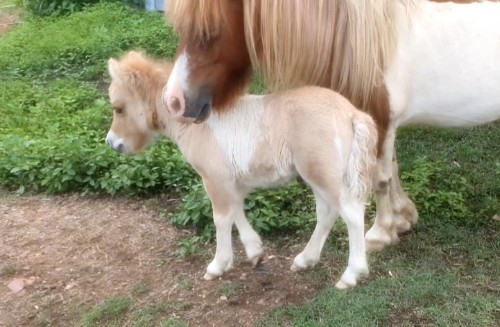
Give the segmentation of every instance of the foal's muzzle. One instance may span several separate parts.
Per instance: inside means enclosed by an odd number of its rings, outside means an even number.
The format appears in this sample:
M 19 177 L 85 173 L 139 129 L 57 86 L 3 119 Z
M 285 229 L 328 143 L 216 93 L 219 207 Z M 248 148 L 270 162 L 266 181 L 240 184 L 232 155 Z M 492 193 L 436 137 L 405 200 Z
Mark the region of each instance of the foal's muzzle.
M 106 137 L 106 144 L 112 148 L 114 150 L 121 153 L 126 153 L 126 147 L 124 143 L 123 139 L 119 138 L 113 131 L 109 131 Z

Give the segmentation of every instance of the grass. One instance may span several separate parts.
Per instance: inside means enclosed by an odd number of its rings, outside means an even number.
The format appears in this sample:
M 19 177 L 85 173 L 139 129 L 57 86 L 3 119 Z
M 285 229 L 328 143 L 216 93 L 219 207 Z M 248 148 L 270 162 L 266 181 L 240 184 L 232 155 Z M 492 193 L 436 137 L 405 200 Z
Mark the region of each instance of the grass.
M 359 287 L 344 293 L 330 287 L 302 305 L 279 308 L 268 313 L 259 321 L 258 326 L 498 326 L 500 317 L 500 224 L 492 218 L 500 211 L 499 166 L 500 143 L 499 122 L 471 129 L 451 130 L 424 128 L 405 128 L 400 131 L 397 142 L 399 161 L 404 183 L 419 209 L 420 220 L 412 232 L 402 237 L 402 241 L 399 245 L 369 256 L 371 273 L 368 281 Z M 347 244 L 343 239 L 345 232 L 337 223 L 326 245 L 321 264 L 308 273 L 307 277 L 333 285 L 332 275 L 340 274 L 331 270 L 327 259 L 334 258 L 341 267 L 346 263 Z
M 345 292 L 330 287 L 316 295 L 313 299 L 301 305 L 284 307 L 272 311 L 259 321 L 259 326 L 497 326 L 500 319 L 500 281 L 498 277 L 500 266 L 500 247 L 498 226 L 488 221 L 480 231 L 452 225 L 422 221 L 416 228 L 414 232 L 404 237 L 400 245 L 370 256 L 371 274 L 368 281 L 359 287 Z M 323 259 L 327 261 L 329 257 L 340 258 L 340 267 L 345 263 L 346 246 L 330 238 Z M 330 279 L 328 274 L 322 279 Z
M 82 324 L 84 327 L 101 326 L 120 326 L 123 315 L 127 312 L 133 303 L 133 301 L 129 298 L 108 298 L 105 302 L 83 315 L 82 320 Z

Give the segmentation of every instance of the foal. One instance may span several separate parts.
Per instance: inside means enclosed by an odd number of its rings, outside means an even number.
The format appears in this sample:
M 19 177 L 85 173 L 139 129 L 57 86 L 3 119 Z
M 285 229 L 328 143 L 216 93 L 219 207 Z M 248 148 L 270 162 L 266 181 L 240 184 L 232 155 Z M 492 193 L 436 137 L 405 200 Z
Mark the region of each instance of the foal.
M 217 241 L 215 258 L 208 266 L 204 278 L 208 280 L 216 278 L 232 268 L 233 262 L 231 231 L 234 222 L 238 230 L 248 258 L 256 266 L 264 255 L 261 239 L 247 221 L 244 211 L 244 198 L 255 188 L 283 184 L 300 175 L 313 190 L 316 201 L 317 224 L 310 240 L 304 250 L 294 258 L 291 270 L 300 270 L 314 266 L 319 260 L 322 247 L 338 215 L 347 223 L 349 238 L 349 253 L 348 266 L 336 287 L 342 289 L 355 286 L 360 278 L 368 273 L 364 235 L 364 211 L 371 184 L 371 174 L 376 162 L 375 152 L 377 133 L 373 120 L 366 114 L 355 109 L 345 98 L 330 90 L 317 87 L 305 87 L 268 95 L 247 95 L 234 105 L 238 107 L 221 114 L 213 113 L 200 125 L 173 120 L 162 102 L 162 90 L 168 79 L 172 65 L 155 63 L 136 52 L 129 52 L 121 60 L 109 59 L 108 67 L 112 80 L 108 93 L 114 110 L 112 126 L 106 138 L 107 145 L 122 153 L 137 153 L 156 135 L 164 135 L 176 142 L 185 158 L 201 176 L 212 205 Z

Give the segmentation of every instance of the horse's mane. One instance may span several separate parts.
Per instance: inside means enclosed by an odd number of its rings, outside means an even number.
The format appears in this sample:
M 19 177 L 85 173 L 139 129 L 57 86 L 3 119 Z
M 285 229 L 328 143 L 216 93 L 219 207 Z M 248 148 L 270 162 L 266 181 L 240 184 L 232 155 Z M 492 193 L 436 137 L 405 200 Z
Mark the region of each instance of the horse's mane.
M 385 64 L 391 60 L 395 50 L 397 33 L 395 22 L 399 10 L 403 12 L 412 8 L 418 0 L 274 0 L 270 1 L 254 0 L 244 0 L 246 39 L 253 65 L 260 68 L 271 89 L 309 84 L 321 85 L 336 90 L 351 100 L 356 106 L 366 108 L 369 102 L 374 86 L 380 85 Z
M 169 0 L 167 7 L 166 14 L 168 22 L 172 25 L 175 30 L 182 33 L 191 40 L 203 40 L 208 37 L 213 36 L 218 33 L 224 28 L 228 28 L 227 20 L 224 14 L 228 13 L 224 8 L 228 2 L 227 0 Z

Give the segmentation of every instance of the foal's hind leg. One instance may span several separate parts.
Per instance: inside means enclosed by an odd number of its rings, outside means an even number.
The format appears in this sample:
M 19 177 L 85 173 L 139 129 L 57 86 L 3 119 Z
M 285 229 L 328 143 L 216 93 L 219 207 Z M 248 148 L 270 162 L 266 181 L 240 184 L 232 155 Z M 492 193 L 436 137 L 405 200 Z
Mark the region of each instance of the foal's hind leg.
M 340 289 L 344 289 L 352 287 L 356 285 L 359 279 L 368 275 L 369 271 L 366 255 L 365 241 L 364 236 L 364 217 L 365 207 L 364 203 L 351 199 L 343 200 L 340 209 L 340 214 L 347 226 L 349 241 L 349 253 L 348 266 L 335 286 Z
M 317 222 L 315 229 L 312 236 L 305 249 L 295 258 L 291 268 L 293 271 L 302 270 L 314 266 L 319 260 L 322 248 L 334 223 L 338 216 L 337 206 L 339 207 L 340 213 L 348 228 L 349 240 L 349 255 L 348 266 L 338 283 L 335 286 L 340 289 L 345 289 L 355 286 L 360 278 L 367 275 L 369 271 L 366 256 L 364 233 L 364 204 L 349 200 L 339 205 L 338 195 L 343 192 L 333 192 L 314 190 L 316 200 Z
M 314 266 L 319 261 L 322 248 L 327 238 L 332 227 L 338 216 L 338 212 L 334 209 L 332 205 L 325 200 L 317 191 L 313 190 L 316 200 L 316 209 L 317 221 L 315 229 L 308 243 L 305 248 L 300 254 L 296 256 L 291 267 L 291 270 L 296 271 L 303 270 Z

